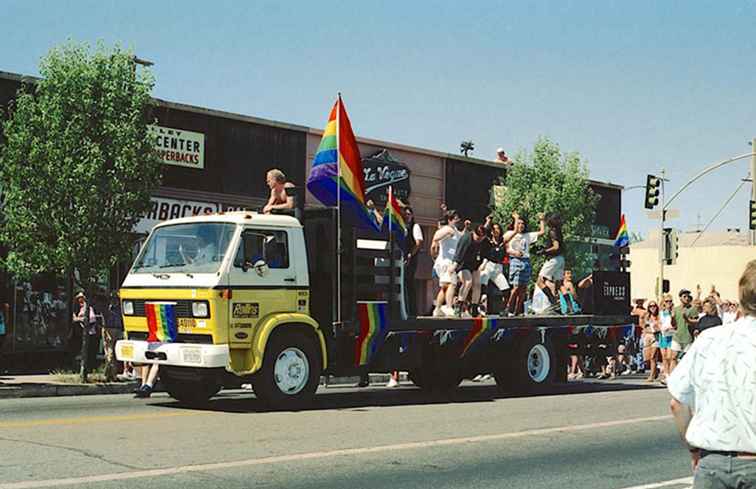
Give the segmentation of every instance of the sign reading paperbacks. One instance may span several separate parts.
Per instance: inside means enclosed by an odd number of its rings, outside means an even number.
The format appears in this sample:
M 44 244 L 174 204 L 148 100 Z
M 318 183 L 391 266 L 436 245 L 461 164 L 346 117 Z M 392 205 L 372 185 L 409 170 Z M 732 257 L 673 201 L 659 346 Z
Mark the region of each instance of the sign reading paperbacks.
M 388 151 L 384 149 L 369 157 L 363 158 L 362 162 L 364 177 L 366 199 L 372 200 L 379 209 L 385 208 L 387 200 L 387 190 L 390 185 L 394 196 L 403 203 L 408 203 L 411 192 L 409 169 L 398 161 L 393 160 Z
M 241 210 L 247 210 L 243 207 L 216 202 L 207 202 L 189 201 L 158 197 L 151 197 L 151 210 L 136 223 L 134 230 L 135 233 L 144 234 L 148 233 L 157 224 L 165 220 L 207 214 L 211 214 L 221 212 Z
M 162 163 L 172 165 L 198 169 L 204 169 L 204 152 L 205 138 L 204 134 L 185 130 L 152 125 L 150 129 L 154 137 L 154 146 L 158 153 Z

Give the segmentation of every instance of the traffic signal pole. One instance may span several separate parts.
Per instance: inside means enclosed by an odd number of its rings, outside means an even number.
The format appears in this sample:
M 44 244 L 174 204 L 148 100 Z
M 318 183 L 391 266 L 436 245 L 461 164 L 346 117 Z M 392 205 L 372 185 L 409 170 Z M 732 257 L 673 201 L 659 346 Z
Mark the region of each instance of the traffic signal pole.
M 750 175 L 752 187 L 751 192 L 751 200 L 756 202 L 756 152 L 753 152 L 751 156 Z M 750 230 L 750 243 L 752 246 L 756 245 L 756 230 Z M 752 150 L 756 151 L 756 138 L 753 138 L 751 144 Z
M 659 240 L 659 268 L 658 291 L 657 301 L 661 305 L 663 294 L 665 255 L 665 231 L 664 233 L 666 212 L 665 205 L 665 187 L 664 183 L 665 179 L 665 171 L 662 167 L 661 171 L 660 182 L 660 217 Z

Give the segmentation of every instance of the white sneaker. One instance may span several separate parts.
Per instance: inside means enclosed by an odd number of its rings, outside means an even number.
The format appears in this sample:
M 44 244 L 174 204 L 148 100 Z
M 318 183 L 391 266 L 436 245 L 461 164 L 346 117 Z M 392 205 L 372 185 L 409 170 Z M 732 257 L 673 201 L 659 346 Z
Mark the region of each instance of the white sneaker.
M 446 305 L 440 307 L 440 309 L 443 315 L 447 317 L 454 317 L 456 316 L 456 312 L 453 307 Z
M 397 387 L 400 385 L 398 381 L 392 377 L 386 385 L 386 387 L 392 388 Z
M 435 317 L 443 317 L 444 315 L 444 314 L 441 307 L 435 307 L 433 310 L 432 316 Z
M 482 374 L 478 374 L 480 375 L 476 375 L 473 379 L 470 379 L 474 382 L 479 382 L 484 379 L 483 378 L 484 376 Z
M 253 388 L 252 384 L 244 383 L 246 384 L 241 384 L 241 389 L 248 390 L 253 390 Z
M 481 379 L 481 381 L 487 381 L 492 379 L 493 377 L 489 374 L 484 374 Z

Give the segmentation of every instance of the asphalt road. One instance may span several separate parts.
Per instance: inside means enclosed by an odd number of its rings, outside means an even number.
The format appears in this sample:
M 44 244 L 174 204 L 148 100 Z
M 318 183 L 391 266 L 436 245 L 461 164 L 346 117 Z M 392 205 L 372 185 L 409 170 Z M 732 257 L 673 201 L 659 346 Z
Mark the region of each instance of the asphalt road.
M 114 488 L 384 488 L 590 488 L 663 487 L 674 489 L 689 487 L 690 468 L 687 453 L 681 446 L 667 408 L 669 399 L 664 389 L 627 385 L 590 384 L 565 386 L 557 396 L 509 397 L 498 394 L 493 384 L 466 384 L 450 398 L 431 398 L 414 388 L 322 388 L 312 409 L 299 412 L 267 412 L 249 392 L 223 392 L 203 410 L 184 408 L 162 393 L 146 401 L 123 395 L 0 400 L 0 489 L 50 487 Z

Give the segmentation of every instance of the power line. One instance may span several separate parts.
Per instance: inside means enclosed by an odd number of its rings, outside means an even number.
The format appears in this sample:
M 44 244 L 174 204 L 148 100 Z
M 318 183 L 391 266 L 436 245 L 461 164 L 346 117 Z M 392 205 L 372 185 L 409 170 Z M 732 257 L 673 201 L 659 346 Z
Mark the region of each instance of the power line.
M 709 227 L 719 216 L 731 201 L 741 189 L 747 182 L 743 181 L 736 189 L 717 212 L 706 225 L 702 231 L 696 237 L 690 246 L 693 247 L 698 240 L 706 231 Z

